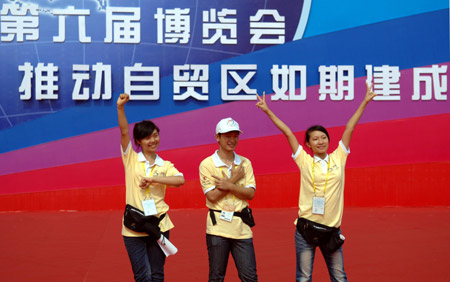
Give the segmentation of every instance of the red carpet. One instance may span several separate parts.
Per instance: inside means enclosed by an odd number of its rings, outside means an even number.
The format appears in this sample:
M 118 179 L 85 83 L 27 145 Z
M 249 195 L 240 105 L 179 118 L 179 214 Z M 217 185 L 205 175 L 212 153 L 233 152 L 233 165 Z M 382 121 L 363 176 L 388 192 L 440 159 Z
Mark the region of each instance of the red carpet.
M 0 213 L 0 281 L 133 281 L 131 269 L 120 234 L 121 211 L 94 211 L 92 212 L 10 212 Z M 449 281 L 450 269 L 447 259 L 450 248 L 450 208 L 345 208 L 342 230 L 347 239 L 344 245 L 345 266 L 350 281 Z M 254 209 L 256 225 L 253 229 L 259 281 L 276 282 L 295 281 L 294 221 L 297 209 Z M 166 281 L 207 281 L 208 265 L 205 238 L 206 210 L 173 210 L 169 213 L 176 227 L 171 231 L 171 240 L 179 249 L 179 253 L 166 259 Z M 316 256 L 314 275 L 314 281 L 329 281 L 327 271 L 319 251 Z M 239 281 L 233 261 L 229 263 L 226 282 Z

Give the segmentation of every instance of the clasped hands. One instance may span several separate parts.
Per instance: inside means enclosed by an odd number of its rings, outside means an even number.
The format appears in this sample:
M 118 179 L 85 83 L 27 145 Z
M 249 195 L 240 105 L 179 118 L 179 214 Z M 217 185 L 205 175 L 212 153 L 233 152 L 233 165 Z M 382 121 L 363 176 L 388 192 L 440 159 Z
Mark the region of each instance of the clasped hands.
M 152 177 L 142 177 L 141 182 L 140 180 L 139 187 L 142 189 L 146 189 L 151 185 L 154 183 L 156 183 Z

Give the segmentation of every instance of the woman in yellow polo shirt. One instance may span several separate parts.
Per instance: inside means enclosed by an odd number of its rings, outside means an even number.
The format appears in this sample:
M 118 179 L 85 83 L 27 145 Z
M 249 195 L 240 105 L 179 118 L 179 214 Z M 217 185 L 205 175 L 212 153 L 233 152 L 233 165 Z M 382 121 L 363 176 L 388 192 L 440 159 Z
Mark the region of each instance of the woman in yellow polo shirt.
M 343 209 L 343 198 L 345 178 L 345 166 L 347 157 L 349 153 L 349 146 L 352 134 L 368 103 L 376 96 L 370 87 L 366 85 L 367 89 L 364 99 L 347 124 L 338 147 L 331 154 L 327 153 L 330 139 L 327 130 L 319 125 L 310 127 L 305 134 L 305 144 L 314 152 L 314 158 L 305 152 L 288 126 L 275 115 L 268 107 L 265 101 L 265 96 L 259 97 L 256 106 L 263 111 L 286 137 L 291 147 L 293 153 L 292 157 L 300 169 L 301 177 L 297 229 L 295 233 L 296 259 L 296 281 L 311 281 L 315 252 L 318 245 L 325 259 L 329 272 L 331 281 L 347 281 L 343 263 L 342 245 L 345 239 L 340 231 Z
M 125 171 L 126 191 L 126 204 L 145 213 L 146 218 L 150 218 L 153 227 L 151 231 L 158 230 L 152 233 L 137 232 L 131 229 L 133 226 L 123 224 L 122 231 L 125 246 L 131 263 L 135 281 L 164 281 L 164 273 L 165 255 L 158 245 L 157 241 L 160 231 L 167 239 L 169 236 L 169 230 L 174 227 L 167 213 L 169 206 L 164 202 L 166 186 L 177 187 L 183 185 L 185 181 L 182 173 L 177 170 L 171 162 L 163 160 L 156 153 L 160 142 L 159 129 L 152 121 L 143 121 L 135 124 L 133 131 L 134 143 L 141 149 L 140 153 L 135 152 L 131 145 L 128 122 L 125 113 L 124 106 L 129 100 L 129 94 L 121 94 L 117 101 L 118 120 L 121 133 L 121 151 Z

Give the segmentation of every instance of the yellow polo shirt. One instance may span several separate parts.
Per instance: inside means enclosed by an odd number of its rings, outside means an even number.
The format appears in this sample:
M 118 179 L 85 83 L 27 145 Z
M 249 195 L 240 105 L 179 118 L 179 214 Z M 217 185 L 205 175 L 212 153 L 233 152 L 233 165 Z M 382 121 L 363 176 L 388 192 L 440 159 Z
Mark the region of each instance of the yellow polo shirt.
M 350 151 L 346 149 L 341 140 L 338 148 L 323 160 L 317 157 L 313 158 L 300 146 L 297 151 L 292 157 L 298 166 L 301 174 L 298 216 L 319 223 L 332 227 L 340 227 L 343 213 L 344 199 L 345 171 L 345 166 L 347 157 Z M 325 210 L 324 215 L 312 214 L 312 205 L 314 193 L 312 178 L 312 168 L 314 162 L 314 178 L 316 189 L 316 195 L 321 197 L 325 196 Z M 324 190 L 327 174 L 327 162 L 330 162 L 329 169 L 329 173 L 327 187 L 324 195 Z
M 233 216 L 232 221 L 228 222 L 220 219 L 220 213 L 214 212 L 217 224 L 213 226 L 209 213 L 207 217 L 206 232 L 207 234 L 225 237 L 235 239 L 247 239 L 252 238 L 253 234 L 250 227 L 242 221 L 241 217 Z M 200 174 L 200 181 L 204 194 L 214 189 L 215 189 L 215 179 L 211 176 L 223 177 L 222 172 L 229 176 L 231 172 L 231 167 L 229 167 L 221 160 L 216 151 L 215 153 L 202 161 L 199 168 Z M 247 200 L 241 199 L 229 192 L 225 197 L 214 203 L 210 202 L 206 197 L 206 206 L 211 209 L 218 210 L 222 210 L 227 203 L 234 205 L 236 213 L 240 211 L 244 208 L 249 205 Z M 246 175 L 235 184 L 250 189 L 256 189 L 255 180 L 251 163 L 249 160 L 239 155 L 235 154 L 234 163 L 235 166 L 239 166 L 244 160 L 243 167 Z
M 125 152 L 121 149 L 121 153 L 125 171 L 126 195 L 126 203 L 131 205 L 143 211 L 142 200 L 146 198 L 146 193 L 154 199 L 158 213 L 156 216 L 160 216 L 168 211 L 169 207 L 165 201 L 164 201 L 166 189 L 166 185 L 162 184 L 152 184 L 148 189 L 141 189 L 139 186 L 142 177 L 151 175 L 154 176 L 183 176 L 183 174 L 178 171 L 171 162 L 164 160 L 157 155 L 155 162 L 151 166 L 148 162 L 142 152 L 136 153 L 133 149 L 130 142 Z M 170 219 L 168 213 L 166 215 L 159 225 L 161 232 L 164 232 L 174 227 L 174 226 Z M 122 235 L 132 237 L 149 236 L 145 233 L 135 232 L 127 228 L 123 224 L 122 229 Z

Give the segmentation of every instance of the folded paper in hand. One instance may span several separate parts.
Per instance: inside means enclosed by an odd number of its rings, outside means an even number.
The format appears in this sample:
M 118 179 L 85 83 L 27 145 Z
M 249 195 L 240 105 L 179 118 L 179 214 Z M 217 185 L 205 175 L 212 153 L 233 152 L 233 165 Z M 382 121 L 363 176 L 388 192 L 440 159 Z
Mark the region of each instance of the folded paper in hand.
M 161 237 L 157 241 L 158 244 L 166 256 L 166 257 L 172 255 L 176 254 L 178 250 L 165 236 L 161 234 Z

